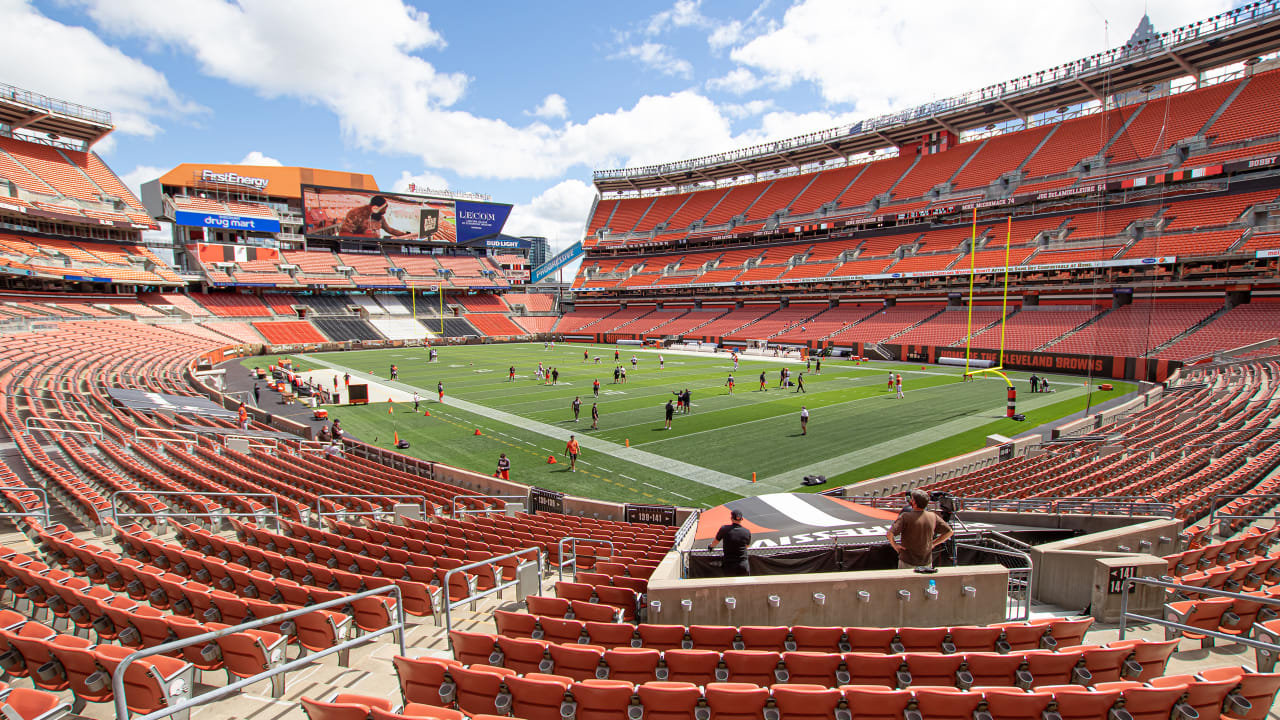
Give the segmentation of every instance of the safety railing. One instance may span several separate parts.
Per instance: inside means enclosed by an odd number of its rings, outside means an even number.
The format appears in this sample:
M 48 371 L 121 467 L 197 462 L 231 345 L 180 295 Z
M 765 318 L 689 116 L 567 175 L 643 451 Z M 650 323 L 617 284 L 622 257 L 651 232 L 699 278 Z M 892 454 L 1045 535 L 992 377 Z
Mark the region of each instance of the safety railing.
M 1242 495 L 1236 494 L 1234 495 L 1217 495 L 1212 500 L 1208 526 L 1211 528 L 1220 523 L 1217 532 L 1218 536 L 1224 538 L 1233 534 L 1229 526 L 1229 522 L 1235 520 L 1280 520 L 1280 513 L 1257 515 L 1243 515 L 1221 512 L 1225 506 L 1238 499 L 1265 500 L 1280 504 L 1280 494 L 1252 494 Z
M 163 430 L 142 426 L 135 426 L 133 435 L 135 443 L 146 441 L 159 443 L 163 442 L 190 445 L 199 445 L 199 436 L 196 432 L 177 430 Z
M 247 447 L 251 450 L 256 448 L 274 450 L 278 448 L 279 443 L 278 438 L 249 435 L 228 434 L 220 436 L 224 446 L 234 439 L 241 439 L 247 441 Z
M 102 427 L 100 423 L 89 421 L 59 419 L 40 416 L 29 416 L 25 422 L 25 428 L 28 433 L 35 431 L 54 432 L 68 434 L 88 435 L 97 438 L 102 437 Z
M 1173 517 L 1176 511 L 1174 504 L 1158 502 L 1151 498 L 1133 497 L 1078 498 L 1066 497 L 1052 498 L 1004 499 L 953 497 L 956 511 L 1022 512 L 1121 515 L 1135 517 Z M 899 495 L 883 497 L 861 496 L 843 496 L 845 500 L 880 509 L 901 510 L 905 505 L 905 497 Z
M 512 500 L 527 501 L 527 495 L 457 495 L 450 500 L 450 515 L 454 517 L 477 514 L 505 513 L 507 509 L 495 507 L 475 509 L 458 509 L 458 501 L 463 499 L 478 500 L 498 500 L 505 501 Z
M 615 544 L 611 541 L 599 539 L 571 537 L 565 537 L 560 539 L 557 546 L 557 571 L 559 580 L 564 580 L 564 568 L 568 566 L 574 566 L 574 576 L 576 576 L 577 560 L 577 547 L 578 543 L 589 544 L 607 545 L 610 550 L 610 555 L 613 555 L 616 548 Z M 570 557 L 566 562 L 565 558 L 564 547 L 566 543 L 570 544 Z
M 137 650 L 124 658 L 110 675 L 117 718 L 131 718 L 126 699 L 125 677 L 128 666 L 147 657 L 171 653 L 193 645 L 202 644 L 244 631 L 285 622 L 299 616 L 338 606 L 343 606 L 365 598 L 389 594 L 394 597 L 396 605 L 395 619 L 386 627 L 370 631 L 327 648 L 269 668 L 248 678 L 243 678 L 211 690 L 196 697 L 188 697 L 176 703 L 132 720 L 156 720 L 183 712 L 189 709 L 235 693 L 243 688 L 266 679 L 273 679 L 332 654 L 348 651 L 352 647 L 370 642 L 389 633 L 396 636 L 401 656 L 405 654 L 405 618 L 400 588 L 396 585 L 387 585 L 234 626 Z
M 429 514 L 426 500 L 423 496 L 405 495 L 357 494 L 322 494 L 316 498 L 315 510 L 317 519 L 334 516 L 340 520 L 348 516 L 375 516 L 395 514 L 392 509 L 384 509 L 368 511 L 343 510 L 328 512 L 322 511 L 322 501 L 330 499 L 369 499 L 392 500 L 406 500 L 418 505 L 423 519 L 427 518 Z
M 686 519 L 673 537 L 673 548 L 679 549 L 686 536 L 696 527 L 701 511 L 695 509 Z
M 537 562 L 537 582 L 540 583 L 543 576 L 544 562 L 541 548 L 534 546 L 451 569 L 446 572 L 442 585 L 445 597 L 444 607 L 446 636 L 452 630 L 452 609 L 469 603 L 473 603 L 486 596 L 500 592 L 509 587 L 517 586 L 521 581 L 520 569 L 530 562 Z M 455 574 L 486 566 L 492 570 L 494 578 L 494 587 L 485 590 L 469 592 L 467 596 L 455 601 L 450 598 L 451 579 Z M 518 558 L 533 553 L 534 559 L 518 565 L 514 579 L 508 581 L 502 580 L 503 575 L 498 564 L 502 560 Z M 449 646 L 452 650 L 452 642 L 450 637 Z
M 1210 637 L 1251 647 L 1258 653 L 1258 666 L 1273 663 L 1280 652 L 1280 644 L 1248 637 L 1243 634 L 1232 634 L 1185 624 L 1162 617 L 1157 618 L 1129 612 L 1129 598 L 1134 586 L 1141 585 L 1177 591 L 1182 590 L 1200 595 L 1241 600 L 1257 605 L 1280 606 L 1280 598 L 1266 595 L 1254 595 L 1211 588 L 1187 585 L 1148 577 L 1128 577 L 1121 584 L 1121 614 L 1119 632 L 1119 640 L 1125 639 L 1129 621 L 1153 624 L 1172 630 Z
M 1033 595 L 1033 562 L 1031 556 L 1027 553 L 1019 551 L 997 539 L 984 536 L 980 536 L 971 542 L 957 542 L 955 546 L 957 550 L 963 549 L 995 556 L 999 563 L 1007 569 L 1009 574 L 1006 607 L 1006 622 L 1029 620 L 1031 602 Z
M 296 442 L 298 452 L 303 453 L 313 453 L 323 455 L 331 443 L 308 440 L 300 440 Z
M 180 517 L 195 518 L 219 518 L 248 517 L 258 519 L 272 518 L 277 532 L 281 529 L 280 521 L 279 496 L 268 493 L 246 493 L 187 491 L 160 491 L 120 490 L 112 492 L 110 500 L 112 518 L 118 525 L 121 518 L 149 517 L 154 518 Z M 240 499 L 259 498 L 268 500 L 274 511 L 269 514 L 264 511 L 252 512 L 238 512 L 225 507 L 222 512 L 204 513 L 176 510 L 153 512 L 120 512 L 116 506 L 116 498 L 128 495 L 163 497 L 168 496 L 195 497 L 232 497 Z
M 17 486 L 13 487 L 0 487 L 0 494 L 30 492 L 39 494 L 41 501 L 41 508 L 35 512 L 43 521 L 42 527 L 47 528 L 52 525 L 50 511 L 48 493 L 44 488 L 24 486 Z M 19 512 L 6 512 L 0 513 L 0 518 L 13 518 L 17 520 L 33 516 L 33 512 L 26 511 Z

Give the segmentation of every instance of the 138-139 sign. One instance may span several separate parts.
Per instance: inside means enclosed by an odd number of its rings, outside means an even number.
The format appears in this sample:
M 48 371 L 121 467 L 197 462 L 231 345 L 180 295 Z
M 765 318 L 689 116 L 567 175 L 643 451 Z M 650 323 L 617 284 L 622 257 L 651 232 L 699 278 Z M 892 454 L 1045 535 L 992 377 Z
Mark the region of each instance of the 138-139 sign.
M 676 508 L 672 506 L 660 505 L 647 505 L 625 504 L 625 517 L 627 522 L 654 524 L 668 526 L 676 526 Z

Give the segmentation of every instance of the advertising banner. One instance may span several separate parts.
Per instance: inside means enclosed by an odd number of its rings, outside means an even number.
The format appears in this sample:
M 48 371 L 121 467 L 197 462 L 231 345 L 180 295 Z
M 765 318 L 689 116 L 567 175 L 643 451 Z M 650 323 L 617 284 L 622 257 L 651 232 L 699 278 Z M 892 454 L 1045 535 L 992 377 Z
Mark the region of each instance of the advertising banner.
M 465 242 L 500 232 L 511 210 L 511 205 L 465 201 L 345 188 L 303 186 L 304 232 L 307 236 L 362 240 L 387 240 L 444 243 Z
M 464 243 L 476 239 L 499 234 L 503 228 L 511 210 L 511 205 L 458 200 L 454 203 L 458 242 Z
M 175 214 L 175 221 L 176 225 L 215 229 L 236 230 L 248 232 L 278 233 L 282 229 L 279 221 L 273 218 L 236 216 L 230 215 L 202 213 L 178 210 Z

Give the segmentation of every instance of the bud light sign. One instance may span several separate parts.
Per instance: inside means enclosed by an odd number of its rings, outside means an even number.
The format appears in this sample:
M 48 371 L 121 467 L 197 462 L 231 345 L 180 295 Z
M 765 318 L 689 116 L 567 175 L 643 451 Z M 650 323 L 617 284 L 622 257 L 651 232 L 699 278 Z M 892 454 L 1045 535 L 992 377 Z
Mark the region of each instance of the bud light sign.
M 455 214 L 458 242 L 462 243 L 479 238 L 500 233 L 511 211 L 511 205 L 462 201 L 455 201 Z

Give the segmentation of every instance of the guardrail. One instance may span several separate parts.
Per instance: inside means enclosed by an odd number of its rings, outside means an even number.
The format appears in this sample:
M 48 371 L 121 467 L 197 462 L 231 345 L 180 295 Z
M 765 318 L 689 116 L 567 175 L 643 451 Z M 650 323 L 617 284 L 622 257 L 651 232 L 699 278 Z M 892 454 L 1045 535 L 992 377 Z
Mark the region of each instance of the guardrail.
M 316 519 L 332 516 L 340 516 L 339 518 L 347 516 L 372 516 L 393 514 L 393 510 L 357 511 L 345 511 L 325 512 L 321 511 L 321 502 L 326 499 L 338 499 L 342 498 L 357 499 L 378 499 L 391 500 L 395 499 L 408 500 L 417 504 L 421 511 L 423 519 L 428 518 L 427 503 L 424 497 L 411 495 L 348 494 L 322 494 L 316 498 Z
M 1128 621 L 1132 620 L 1159 625 L 1164 628 L 1197 634 L 1244 645 L 1252 648 L 1258 653 L 1259 667 L 1265 660 L 1273 663 L 1280 652 L 1280 644 L 1246 637 L 1242 634 L 1230 634 L 1195 626 L 1191 626 L 1168 619 L 1151 617 L 1129 612 L 1129 595 L 1135 585 L 1141 585 L 1162 588 L 1169 590 L 1184 590 L 1201 595 L 1241 600 L 1262 605 L 1280 606 L 1280 598 L 1264 595 L 1253 595 L 1197 586 L 1192 586 L 1146 577 L 1129 577 L 1124 580 L 1121 587 L 1121 614 L 1118 640 L 1125 640 Z
M 133 435 L 135 444 L 142 441 L 163 442 L 169 442 L 188 445 L 199 445 L 199 436 L 196 432 L 177 430 L 160 430 L 142 426 L 135 426 Z M 179 436 L 177 437 L 162 437 L 161 434 Z
M 695 529 L 702 510 L 695 509 L 689 515 L 673 537 L 673 549 L 678 549 L 686 536 L 690 532 Z
M 220 497 L 251 498 L 264 498 L 269 500 L 275 512 L 269 516 L 274 519 L 277 534 L 281 528 L 280 523 L 279 496 L 268 493 L 242 493 L 186 491 L 160 491 L 120 490 L 112 492 L 110 499 L 112 518 L 119 525 L 119 518 L 150 517 L 193 517 L 216 518 L 247 517 L 262 519 L 268 515 L 264 512 L 237 512 L 224 508 L 224 512 L 201 513 L 182 511 L 148 512 L 119 512 L 116 507 L 116 500 L 119 496 L 128 495 L 147 496 Z
M 29 416 L 25 422 L 25 428 L 28 433 L 35 431 L 54 432 L 69 434 L 89 435 L 99 439 L 102 435 L 102 427 L 100 423 L 88 421 L 57 419 L 40 416 Z M 69 425 L 73 427 L 36 427 L 42 423 Z M 79 429 L 79 426 L 88 426 L 95 429 Z
M 574 577 L 576 577 L 577 559 L 577 543 L 607 545 L 612 556 L 617 546 L 611 541 L 599 539 L 571 537 L 564 537 L 558 542 L 557 563 L 558 580 L 564 580 L 564 568 L 570 565 L 574 566 Z M 564 547 L 567 541 L 570 545 L 572 558 L 566 562 L 564 558 Z
M 976 542 L 984 542 L 988 544 L 977 544 L 958 541 L 954 547 L 997 556 L 1009 573 L 1006 607 L 1006 622 L 1029 620 L 1031 600 L 1033 595 L 1033 562 L 1030 555 L 985 536 L 980 536 Z M 1021 561 L 1019 565 L 1010 565 L 1008 561 Z
M 957 511 L 1026 512 L 1123 515 L 1173 518 L 1176 510 L 1174 504 L 1157 502 L 1150 498 L 1132 497 L 1090 498 L 1049 498 L 1001 499 L 952 497 Z M 898 510 L 904 507 L 905 496 L 874 497 L 868 496 L 844 496 L 843 499 L 876 508 Z
M 297 658 L 250 677 L 243 678 L 195 697 L 189 697 L 175 704 L 134 719 L 139 720 L 156 720 L 183 712 L 193 707 L 230 695 L 245 687 L 266 679 L 273 679 L 273 685 L 282 695 L 283 689 L 273 678 L 309 664 L 331 654 L 348 651 L 351 647 L 369 642 L 388 633 L 396 634 L 401 656 L 405 654 L 404 633 L 406 626 L 400 588 L 393 584 L 380 587 L 219 630 L 138 650 L 125 657 L 110 675 L 117 718 L 131 718 L 127 704 L 124 680 L 128 666 L 144 658 L 161 654 L 168 654 L 189 646 L 214 641 L 219 638 L 245 631 L 290 620 L 296 617 L 332 607 L 346 605 L 358 600 L 379 595 L 393 594 L 396 602 L 396 618 L 387 626 L 344 641 L 326 649 Z
M 242 439 L 247 441 L 247 448 L 252 449 L 257 448 L 275 450 L 278 448 L 279 442 L 278 438 L 249 435 L 228 434 L 220 436 L 223 445 L 226 446 L 231 439 Z
M 444 604 L 446 637 L 451 631 L 452 609 L 468 603 L 473 603 L 482 598 L 516 585 L 520 582 L 519 565 L 517 569 L 515 579 L 508 581 L 500 581 L 502 574 L 497 565 L 498 561 L 514 558 L 533 553 L 538 570 L 537 579 L 540 584 L 544 569 L 544 562 L 541 548 L 534 546 L 448 570 L 442 582 L 445 600 Z M 450 600 L 450 580 L 455 574 L 479 567 L 487 567 L 494 568 L 495 586 L 489 589 L 472 593 L 457 601 Z M 448 646 L 452 650 L 452 642 L 450 637 Z
M 25 486 L 18 487 L 0 487 L 0 494 L 7 492 L 32 492 L 37 493 L 41 496 L 42 505 L 39 514 L 43 521 L 42 525 L 46 530 L 52 525 L 50 511 L 48 493 L 44 488 Z M 25 512 L 12 512 L 0 513 L 0 517 L 10 517 L 18 519 L 31 517 L 33 513 L 24 511 Z
M 1209 527 L 1213 528 L 1216 523 L 1222 523 L 1224 527 L 1218 527 L 1217 536 L 1224 538 L 1232 534 L 1226 525 L 1228 521 L 1219 518 L 1230 518 L 1234 520 L 1261 520 L 1265 519 L 1280 520 L 1280 513 L 1274 513 L 1267 515 L 1237 515 L 1218 512 L 1226 505 L 1237 499 L 1266 499 L 1276 503 L 1280 503 L 1280 494 L 1250 494 L 1240 495 L 1216 495 L 1212 501 L 1212 507 L 1209 518 Z
M 527 495 L 457 495 L 452 498 L 450 504 L 450 516 L 455 517 L 460 515 L 475 514 L 480 514 L 501 513 L 505 512 L 505 508 L 489 508 L 470 510 L 458 510 L 458 499 L 468 499 L 477 500 L 481 499 L 498 500 L 516 500 L 527 501 Z

